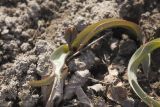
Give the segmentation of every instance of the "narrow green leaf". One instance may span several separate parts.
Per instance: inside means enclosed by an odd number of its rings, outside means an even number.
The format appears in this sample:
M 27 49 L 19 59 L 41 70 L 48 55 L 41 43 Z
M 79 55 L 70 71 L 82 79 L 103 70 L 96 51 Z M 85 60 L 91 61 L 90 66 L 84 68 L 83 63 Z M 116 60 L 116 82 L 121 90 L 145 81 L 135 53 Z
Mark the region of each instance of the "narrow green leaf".
M 142 64 L 142 68 L 144 72 L 148 79 L 149 70 L 150 72 L 151 59 L 151 55 L 149 53 L 146 57 L 145 56 L 143 61 L 142 59 L 142 63 L 140 64 Z
M 55 71 L 51 71 L 53 72 L 46 78 L 41 80 L 34 80 L 29 82 L 30 85 L 33 86 L 37 87 L 39 86 L 50 85 L 54 80 L 55 75 L 56 77 L 61 78 L 61 70 L 65 62 L 65 60 L 69 53 L 69 50 L 68 45 L 62 45 L 56 49 L 52 54 L 50 59 L 51 59 L 52 64 L 54 65 L 55 69 L 52 69 Z
M 90 25 L 83 30 L 83 31 L 79 33 L 73 42 L 71 46 L 72 48 L 80 50 L 78 49 L 80 49 L 84 47 L 89 41 L 90 40 L 95 36 L 102 31 L 106 29 L 113 28 L 117 27 L 126 29 L 127 30 L 128 30 L 134 34 L 136 38 L 137 38 L 141 41 L 145 40 L 144 39 L 144 36 L 143 38 L 141 34 L 140 27 L 136 24 L 125 20 L 119 19 L 115 19 L 111 18 L 109 19 L 105 19 L 98 22 L 94 24 Z
M 154 39 L 156 40 L 151 41 L 146 44 L 142 46 L 134 53 L 129 62 L 128 69 L 128 76 L 129 82 L 131 86 L 137 95 L 147 104 L 151 107 L 160 107 L 160 101 L 157 101 L 153 99 L 145 93 L 141 87 L 139 85 L 137 81 L 136 73 L 139 65 L 144 61 L 148 54 L 150 54 L 154 49 L 155 51 L 155 49 L 160 47 L 160 38 L 158 39 Z
M 51 62 L 55 65 L 56 70 L 55 68 L 55 72 L 54 70 L 56 76 L 60 77 L 61 75 L 61 70 L 65 62 L 65 60 L 69 53 L 70 52 L 69 49 L 68 45 L 60 45 L 62 46 L 58 47 L 56 51 L 52 54 L 50 60 L 51 58 Z

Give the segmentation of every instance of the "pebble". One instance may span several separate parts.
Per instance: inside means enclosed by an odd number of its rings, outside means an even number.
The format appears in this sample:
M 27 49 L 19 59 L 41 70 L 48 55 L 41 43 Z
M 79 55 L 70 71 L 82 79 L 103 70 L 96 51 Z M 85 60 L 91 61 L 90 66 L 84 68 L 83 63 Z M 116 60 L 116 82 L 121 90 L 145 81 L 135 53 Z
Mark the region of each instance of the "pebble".
M 47 46 L 46 48 L 47 42 L 43 40 L 40 40 L 36 42 L 35 46 L 35 50 L 37 54 L 44 53 L 47 51 Z
M 4 35 L 9 33 L 9 30 L 6 28 L 2 30 L 1 34 Z
M 25 52 L 29 50 L 30 48 L 31 50 L 31 47 L 29 43 L 23 43 L 20 48 L 21 48 L 22 51 Z
M 132 40 L 126 40 L 128 41 L 121 40 L 120 43 L 119 48 L 118 55 L 123 56 L 127 56 L 131 55 L 136 51 L 137 47 L 136 43 Z

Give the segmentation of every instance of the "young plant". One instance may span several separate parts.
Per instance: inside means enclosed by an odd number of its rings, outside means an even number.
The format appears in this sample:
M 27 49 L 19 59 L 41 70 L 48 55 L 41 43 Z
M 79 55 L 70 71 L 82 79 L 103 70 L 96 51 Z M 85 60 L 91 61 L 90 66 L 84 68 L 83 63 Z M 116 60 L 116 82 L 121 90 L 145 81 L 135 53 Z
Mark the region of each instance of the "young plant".
M 58 87 L 59 83 L 58 81 L 62 81 L 63 77 L 62 75 L 62 71 L 61 71 L 67 57 L 69 53 L 73 52 L 78 51 L 88 44 L 91 39 L 99 33 L 103 31 L 104 30 L 112 28 L 116 28 L 116 27 L 125 29 L 132 33 L 133 33 L 134 37 L 140 41 L 142 43 L 143 43 L 145 39 L 144 38 L 141 34 L 140 28 L 137 24 L 127 21 L 120 19 L 115 19 L 111 18 L 109 19 L 105 19 L 98 22 L 90 25 L 83 30 L 83 31 L 78 34 L 74 40 L 70 41 L 68 45 L 66 44 L 63 45 L 59 47 L 55 50 L 51 56 L 51 62 L 55 65 L 55 69 L 53 69 L 53 72 L 46 78 L 41 80 L 37 80 L 31 81 L 28 83 L 32 86 L 41 86 L 54 84 L 52 86 L 52 90 L 50 94 L 50 96 L 47 102 L 46 107 L 50 107 L 54 104 L 53 103 L 52 101 L 56 100 L 59 98 L 53 97 L 55 94 L 56 87 Z M 68 38 L 75 38 L 71 36 L 76 36 L 70 32 L 71 33 L 67 33 L 69 34 L 65 36 Z M 62 83 L 63 85 L 63 82 L 59 82 Z M 62 90 L 63 92 L 63 87 Z M 58 101 L 59 103 L 59 100 Z
M 57 75 L 59 75 L 60 71 L 63 66 L 62 66 L 65 62 L 67 56 L 74 47 L 74 49 L 78 49 L 77 51 L 84 47 L 92 38 L 102 31 L 107 29 L 119 27 L 117 28 L 123 28 L 134 34 L 135 38 L 137 38 L 142 43 L 144 41 L 144 37 L 141 34 L 141 32 L 140 27 L 136 24 L 135 23 L 120 19 L 116 19 L 110 18 L 109 19 L 105 19 L 98 22 L 90 25 L 83 30 L 83 31 L 78 34 L 74 40 L 69 44 L 65 44 L 57 48 L 52 54 L 50 58 L 53 63 L 55 66 L 55 68 L 53 72 L 46 78 L 42 80 L 35 81 L 31 81 L 28 83 L 32 86 L 39 86 L 48 85 L 52 83 L 54 79 L 54 76 Z M 69 38 L 69 36 L 76 36 L 74 35 L 67 35 L 67 38 Z M 62 57 L 65 55 L 66 57 Z M 54 74 L 55 71 L 55 75 Z M 69 47 L 70 46 L 72 47 Z
M 136 74 L 138 67 L 141 63 L 144 63 L 144 61 L 150 62 L 150 58 L 148 57 L 152 51 L 160 47 L 160 38 L 153 40 L 143 45 L 134 53 L 129 62 L 128 69 L 128 76 L 129 82 L 131 86 L 137 95 L 150 107 L 160 107 L 160 101 L 156 100 L 155 100 L 146 94 L 140 86 L 137 81 L 137 77 Z M 145 67 L 143 67 L 143 70 L 147 70 L 145 69 L 144 68 L 149 68 L 150 64 L 141 64 Z

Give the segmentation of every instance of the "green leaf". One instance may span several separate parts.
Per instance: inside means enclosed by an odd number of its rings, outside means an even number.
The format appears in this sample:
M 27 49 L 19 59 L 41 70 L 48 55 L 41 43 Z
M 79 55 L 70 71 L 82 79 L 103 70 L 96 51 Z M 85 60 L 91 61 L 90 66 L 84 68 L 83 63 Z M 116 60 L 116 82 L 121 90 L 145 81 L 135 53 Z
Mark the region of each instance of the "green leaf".
M 151 60 L 151 55 L 149 54 L 145 57 L 144 58 L 141 64 L 142 64 L 142 68 L 144 72 L 148 79 L 148 74 L 150 70 Z
M 69 50 L 68 45 L 61 45 L 61 46 L 57 48 L 55 52 L 51 55 L 51 59 L 50 57 L 52 63 L 54 64 L 56 69 L 55 70 L 55 75 L 59 77 L 61 76 L 61 70 L 65 62 L 65 60 L 69 53 Z
M 160 107 L 160 101 L 155 100 L 153 99 L 145 93 L 138 83 L 137 80 L 136 72 L 137 72 L 138 67 L 145 59 L 146 57 L 147 59 L 147 55 L 151 53 L 154 50 L 160 47 L 160 38 L 153 40 L 142 46 L 134 53 L 129 62 L 128 69 L 128 76 L 129 82 L 131 86 L 137 95 L 147 104 L 151 107 Z
M 32 86 L 39 87 L 37 86 L 51 85 L 49 84 L 53 83 L 54 79 L 55 76 L 59 78 L 61 78 L 61 70 L 65 62 L 65 60 L 68 55 L 70 51 L 69 50 L 68 45 L 64 44 L 66 45 L 62 45 L 55 50 L 52 54 L 50 58 L 52 63 L 54 66 L 55 67 L 52 72 L 47 78 L 40 80 L 34 80 L 29 82 L 30 85 Z
M 144 37 L 141 35 L 141 31 L 139 26 L 136 24 L 125 20 L 119 19 L 115 19 L 111 18 L 109 19 L 105 19 L 98 22 L 94 24 L 90 25 L 83 30 L 83 31 L 79 33 L 73 42 L 71 46 L 73 50 L 74 49 L 78 49 L 78 50 L 82 48 L 95 36 L 102 31 L 110 28 L 114 28 L 116 27 L 123 28 L 127 30 L 128 30 L 134 34 L 136 38 L 137 38 L 141 41 L 144 41 Z

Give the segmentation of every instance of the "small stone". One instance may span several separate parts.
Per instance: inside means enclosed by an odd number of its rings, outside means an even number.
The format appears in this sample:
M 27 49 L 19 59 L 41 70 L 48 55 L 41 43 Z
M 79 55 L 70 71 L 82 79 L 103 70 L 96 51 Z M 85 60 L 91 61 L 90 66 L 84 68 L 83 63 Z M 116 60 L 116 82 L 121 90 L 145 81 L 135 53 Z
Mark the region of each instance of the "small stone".
M 3 40 L 0 40 L 0 45 L 1 47 L 4 43 Z
M 128 41 L 121 40 L 120 43 L 119 48 L 118 55 L 123 56 L 127 56 L 131 55 L 136 51 L 137 47 L 136 43 L 132 40 L 126 40 Z
M 94 84 L 96 85 L 88 86 L 88 89 L 91 89 L 97 92 L 101 92 L 99 91 L 103 92 L 105 90 L 105 86 L 102 86 L 102 84 Z
M 115 50 L 117 47 L 117 43 L 115 42 L 110 45 L 111 50 Z
M 24 37 L 29 37 L 29 34 L 25 31 L 23 31 L 21 35 Z
M 26 8 L 26 4 L 24 3 L 20 3 L 19 2 L 18 7 L 23 10 L 24 9 Z
M 2 30 L 4 31 L 1 32 L 2 35 L 4 35 L 9 33 L 9 30 L 6 28 Z
M 118 43 L 119 43 L 118 39 L 112 38 L 111 40 L 110 49 L 113 51 L 118 49 Z
M 24 27 L 21 26 L 17 26 L 15 30 L 15 32 L 20 33 L 22 32 L 22 28 Z
M 41 54 L 48 52 L 50 47 L 49 46 L 48 42 L 44 40 L 40 40 L 36 42 L 35 46 L 35 50 L 38 55 Z
M 49 56 L 46 56 L 42 54 L 43 55 L 39 55 L 39 59 L 37 63 L 37 72 L 40 76 L 44 76 L 49 74 L 51 72 L 49 72 L 51 67 L 53 67 L 49 60 Z
M 3 45 L 3 49 L 9 50 L 13 50 L 16 49 L 14 50 L 18 49 L 18 45 L 16 41 L 15 40 L 12 40 L 8 43 L 6 43 Z
M 13 24 L 16 23 L 17 18 L 15 17 L 7 17 L 5 18 L 5 22 L 7 26 L 8 27 L 12 27 Z
M 83 70 L 87 68 L 88 69 L 89 69 L 95 64 L 98 62 L 99 62 L 99 58 L 95 56 L 95 54 L 90 50 L 85 51 L 87 52 L 83 52 L 85 53 L 80 56 L 76 58 L 75 58 L 69 62 L 68 66 L 71 71 Z
M 76 90 L 76 87 L 80 87 L 85 85 L 85 83 L 89 80 L 87 78 L 91 76 L 90 72 L 88 71 L 90 70 L 84 69 L 86 70 L 77 71 L 73 74 L 69 81 L 69 83 L 70 84 L 66 85 L 65 89 L 64 93 L 65 91 L 64 96 L 64 98 L 65 100 L 70 99 L 74 96 L 73 92 L 74 94 Z
M 23 43 L 21 46 L 21 50 L 24 52 L 29 51 L 27 50 L 31 49 L 31 47 L 29 43 Z
M 29 55 L 28 58 L 29 61 L 35 64 L 36 62 L 37 64 L 38 59 L 39 58 L 35 55 Z
M 108 69 L 109 75 L 116 76 L 118 76 L 119 72 L 118 71 L 113 65 L 109 65 Z
M 118 77 L 112 75 L 108 75 L 104 77 L 104 82 L 108 84 L 113 84 L 117 82 L 118 81 L 119 81 Z
M 30 17 L 34 18 L 38 18 L 37 17 L 39 14 L 40 9 L 41 9 L 37 2 L 33 1 L 30 1 L 28 4 L 29 8 L 28 11 L 28 15 L 29 13 Z
M 22 60 L 22 61 L 17 62 L 16 69 L 17 72 L 16 73 L 20 75 L 21 75 L 28 70 L 29 66 L 29 63 L 26 61 Z
M 11 49 L 15 49 L 19 47 L 18 46 L 17 41 L 13 40 L 11 40 L 10 43 L 10 47 Z
M 122 39 L 124 40 L 128 40 L 129 39 L 128 35 L 124 34 L 122 34 Z
M 27 74 L 33 74 L 36 70 L 36 65 L 32 63 L 29 67 L 29 71 L 28 69 Z

